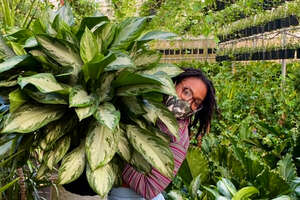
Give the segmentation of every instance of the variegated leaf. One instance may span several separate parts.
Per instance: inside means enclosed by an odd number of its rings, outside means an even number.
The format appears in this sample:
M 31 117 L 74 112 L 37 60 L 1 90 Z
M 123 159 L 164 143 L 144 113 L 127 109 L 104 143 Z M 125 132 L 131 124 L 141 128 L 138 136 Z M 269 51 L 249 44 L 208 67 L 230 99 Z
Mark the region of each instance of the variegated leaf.
M 80 55 L 84 63 L 88 63 L 90 61 L 98 54 L 99 50 L 99 48 L 95 37 L 93 33 L 86 27 L 85 26 L 85 31 L 81 38 L 80 43 Z
M 92 105 L 95 100 L 95 99 L 92 95 L 88 95 L 88 94 L 84 89 L 83 87 L 78 85 L 78 86 L 73 87 L 69 95 L 69 107 L 85 107 L 91 105 Z
M 97 108 L 98 107 L 96 103 L 95 103 L 91 105 L 86 107 L 79 108 L 75 108 L 75 111 L 79 119 L 79 121 L 80 121 L 91 116 L 96 112 Z
M 161 92 L 162 90 L 161 86 L 157 85 L 145 84 L 137 84 L 139 85 L 134 85 L 124 86 L 117 89 L 116 94 L 118 96 L 136 96 L 147 93 L 152 92 Z
M 11 133 L 15 132 L 22 133 L 27 133 L 32 132 L 44 126 L 49 123 L 58 119 L 62 117 L 65 111 L 64 107 L 51 105 L 39 106 L 28 104 L 26 104 L 22 106 L 15 112 L 8 115 L 10 116 L 5 120 L 4 125 L 4 126 L 1 132 L 4 133 Z
M 57 143 L 49 153 L 46 159 L 48 160 L 43 160 L 46 162 L 49 169 L 52 170 L 53 167 L 64 157 L 68 150 L 70 146 L 71 140 L 70 136 L 66 136 L 60 139 L 59 139 Z
M 101 125 L 97 122 L 92 122 L 90 125 L 86 139 L 85 146 L 87 158 L 89 164 L 92 170 L 94 170 L 107 164 L 113 157 L 117 150 L 117 145 L 116 136 L 114 132 L 110 129 L 103 125 Z
M 180 69 L 180 68 L 175 65 L 167 63 L 159 63 L 161 64 L 157 64 L 156 67 L 150 69 L 144 70 L 141 72 L 146 74 L 153 75 L 162 73 L 166 73 L 168 76 L 173 77 L 177 76 L 178 75 L 184 71 Z
M 127 97 L 123 97 L 121 98 L 123 103 L 125 104 L 129 111 L 135 115 L 141 115 L 146 113 L 146 112 L 143 108 L 143 104 L 141 100 L 137 99 L 137 97 L 133 96 L 129 96 Z
M 134 64 L 138 67 L 143 66 L 153 65 L 157 64 L 161 57 L 161 53 L 160 55 L 157 51 L 141 51 L 140 53 L 136 55 L 133 59 L 134 60 Z
M 140 153 L 135 150 L 134 150 L 132 154 L 132 159 L 131 157 L 130 163 L 135 169 L 144 174 L 148 174 L 150 173 L 152 168 L 151 166 Z
M 65 156 L 59 169 L 58 174 L 58 184 L 66 184 L 71 182 L 75 180 L 83 173 L 85 165 L 85 146 L 83 142 L 81 145 Z
M 118 149 L 118 153 L 123 159 L 129 163 L 131 159 L 132 153 L 132 149 L 130 144 L 126 136 L 124 131 L 120 128 L 118 131 L 119 136 Z
M 170 178 L 174 177 L 173 176 L 174 164 L 174 160 L 173 155 L 168 145 L 159 138 L 155 136 L 147 130 L 146 129 L 142 129 L 136 126 L 130 125 L 128 125 L 126 131 L 127 129 L 127 135 L 131 144 L 147 161 L 160 172 L 164 175 Z
M 54 122 L 47 125 L 44 130 L 45 134 L 40 143 L 40 147 L 45 150 L 49 150 L 54 144 L 56 141 L 69 132 L 70 132 L 75 125 L 75 121 L 74 118 L 70 118 L 69 116 L 64 116 L 62 119 L 57 122 Z
M 151 101 L 144 100 L 144 108 L 147 112 L 147 114 L 145 114 L 145 118 L 155 123 L 157 118 L 159 118 L 167 127 L 170 132 L 171 133 L 176 137 L 178 138 L 179 136 L 178 132 L 179 128 L 176 118 L 174 116 L 163 104 Z
M 10 106 L 9 108 L 11 113 L 15 111 L 16 110 L 28 100 L 28 98 L 19 88 L 9 93 L 9 100 Z
M 94 116 L 100 124 L 102 124 L 108 127 L 109 129 L 114 130 L 119 123 L 120 117 L 120 112 L 116 110 L 113 104 L 106 102 L 105 103 L 99 106 L 97 110 L 94 114 Z
M 59 104 L 66 105 L 68 104 L 63 95 L 55 93 L 47 93 L 47 94 L 37 91 L 29 90 L 31 89 L 24 88 L 23 91 L 29 96 L 36 101 L 40 103 L 47 104 Z
M 108 73 L 110 72 L 106 73 L 101 77 L 101 82 L 100 86 L 97 90 L 96 92 L 97 94 L 100 98 L 100 104 L 101 102 L 110 101 L 112 99 L 113 95 L 112 93 L 113 89 L 111 86 L 111 84 L 113 80 L 115 77 L 115 73 Z
M 46 164 L 47 163 L 42 163 L 39 168 L 37 172 L 36 178 L 39 180 L 41 180 L 45 174 L 47 172 L 48 168 Z
M 93 170 L 88 166 L 87 165 L 86 173 L 87 179 L 90 186 L 101 198 L 104 198 L 108 193 L 111 189 L 115 181 L 116 177 L 116 173 L 112 165 L 112 163 L 109 163 L 95 170 Z
M 40 73 L 27 77 L 19 77 L 18 79 L 18 83 L 21 87 L 23 89 L 26 85 L 31 84 L 35 86 L 40 92 L 45 93 L 56 92 L 64 89 L 55 79 L 55 78 L 52 74 L 48 73 Z
M 130 68 L 135 67 L 134 63 L 133 62 L 130 58 L 130 57 L 124 54 L 118 54 L 115 61 L 111 62 L 104 70 L 105 71 L 110 71 L 119 70 L 125 68 Z

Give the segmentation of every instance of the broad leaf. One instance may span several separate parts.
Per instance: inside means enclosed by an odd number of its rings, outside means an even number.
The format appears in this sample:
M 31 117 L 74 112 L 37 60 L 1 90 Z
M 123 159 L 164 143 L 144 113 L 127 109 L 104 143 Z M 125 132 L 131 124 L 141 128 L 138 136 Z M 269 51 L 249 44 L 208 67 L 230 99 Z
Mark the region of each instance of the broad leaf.
M 18 83 L 22 89 L 27 85 L 30 84 L 34 85 L 40 92 L 44 93 L 48 93 L 60 91 L 64 89 L 55 79 L 55 78 L 52 74 L 48 73 L 41 73 L 26 77 L 19 77 L 18 79 Z
M 86 27 L 89 29 L 92 29 L 93 27 L 101 22 L 106 21 L 108 21 L 108 18 L 105 16 L 97 16 L 93 17 L 84 17 L 81 22 L 80 27 L 76 35 L 78 39 L 80 39 L 82 35 L 83 34 Z
M 255 194 L 258 194 L 259 192 L 256 188 L 252 186 L 247 186 L 249 187 L 245 187 L 241 189 L 238 191 L 237 192 L 233 197 L 232 200 L 239 200 L 246 199 Z
M 39 46 L 38 45 L 38 43 L 34 36 L 30 37 L 26 40 L 26 41 L 24 45 L 24 48 L 31 48 Z
M 99 105 L 94 102 L 92 105 L 85 107 L 79 108 L 75 108 L 75 111 L 79 119 L 79 121 L 80 121 L 91 116 L 96 112 L 98 106 Z
M 71 182 L 75 180 L 83 173 L 85 165 L 85 152 L 84 143 L 72 151 L 63 158 L 62 163 L 59 169 L 58 174 L 58 184 L 66 184 Z
M 108 73 L 104 73 L 103 76 L 100 77 L 100 82 L 101 82 L 100 86 L 96 91 L 97 95 L 100 97 L 100 104 L 101 102 L 110 101 L 112 99 L 113 95 L 113 87 L 112 89 L 111 84 L 115 77 L 115 73 L 106 72 Z
M 109 163 L 95 170 L 90 170 L 92 169 L 88 166 L 87 165 L 86 173 L 87 179 L 90 186 L 101 198 L 104 198 L 108 193 L 111 189 L 115 181 L 116 177 L 116 173 L 111 163 Z
M 152 40 L 162 39 L 163 40 L 168 39 L 174 37 L 178 36 L 177 35 L 173 33 L 167 32 L 156 30 L 155 31 L 151 31 L 147 33 L 140 37 L 137 41 L 140 42 L 146 42 Z
M 220 193 L 225 196 L 229 198 L 230 198 L 235 195 L 237 191 L 236 188 L 231 181 L 225 178 L 223 178 L 217 182 L 217 188 Z
M 287 154 L 283 159 L 279 161 L 277 165 L 278 165 L 278 170 L 280 174 L 287 182 L 291 182 L 295 177 L 296 179 L 297 174 L 296 172 L 296 168 L 294 164 L 292 159 L 292 155 L 291 154 Z
M 22 133 L 27 133 L 32 132 L 44 126 L 49 123 L 58 119 L 61 118 L 65 111 L 64 107 L 58 106 L 47 105 L 43 106 L 39 106 L 28 104 L 24 104 L 26 105 L 21 106 L 16 112 L 9 114 L 8 119 L 5 120 L 4 125 L 4 126 L 1 132 L 4 133 L 11 133 L 15 132 Z
M 117 137 L 119 137 L 118 148 L 118 153 L 125 161 L 129 163 L 131 159 L 132 155 L 132 151 L 133 151 L 129 142 L 126 136 L 124 131 L 120 128 L 119 128 L 118 132 L 119 136 Z
M 125 70 L 121 72 L 115 81 L 113 81 L 113 85 L 114 87 L 118 87 L 122 86 L 123 87 L 129 85 L 146 84 L 150 84 L 161 85 L 161 83 L 159 79 L 155 76 L 146 74 L 134 73 L 127 70 Z
M 16 54 L 16 55 L 20 56 L 25 55 L 27 54 L 22 45 L 18 43 L 12 42 L 10 42 L 10 44 L 13 50 Z
M 127 135 L 132 146 L 141 154 L 142 154 L 145 159 L 146 160 L 154 167 L 164 175 L 167 177 L 171 178 L 173 177 L 174 163 L 173 155 L 168 145 L 159 138 L 148 132 L 150 131 L 143 129 L 142 129 L 136 126 L 130 125 L 128 125 L 126 131 L 127 129 Z
M 136 96 L 152 92 L 162 92 L 162 88 L 158 85 L 144 84 L 138 84 L 136 85 L 130 85 L 122 87 L 119 87 L 116 92 L 116 95 L 119 96 Z
M 201 174 L 198 175 L 198 176 L 194 178 L 190 184 L 189 189 L 190 194 L 191 194 L 194 199 L 197 199 L 198 193 L 197 195 L 197 191 L 200 189 L 201 181 Z
M 183 194 L 178 190 L 172 190 L 166 195 L 172 200 L 185 200 L 185 198 Z
M 145 26 L 147 18 L 133 18 L 126 20 L 119 28 L 118 32 L 116 35 L 111 48 L 116 49 L 127 49 L 134 40 L 139 37 Z
M 106 50 L 107 50 L 107 49 L 112 42 L 115 36 L 116 29 L 116 25 L 111 23 L 107 23 L 101 32 L 101 35 L 98 35 L 99 38 L 101 38 L 102 44 L 102 52 Z
M 53 167 L 64 157 L 68 150 L 70 146 L 71 141 L 71 137 L 69 136 L 65 136 L 58 141 L 53 148 L 49 153 L 46 158 L 48 160 L 43 160 L 46 162 L 49 169 L 52 170 Z
M 133 61 L 136 66 L 138 67 L 145 66 L 145 67 L 152 66 L 156 65 L 159 61 L 161 57 L 161 53 L 160 55 L 157 51 L 142 51 L 133 57 Z
M 116 60 L 110 63 L 104 70 L 105 71 L 111 71 L 118 70 L 126 68 L 131 68 L 135 67 L 133 62 L 130 58 L 130 57 L 125 54 L 117 54 L 116 59 Z
M 194 178 L 198 176 L 200 173 L 201 177 L 201 179 L 204 183 L 207 179 L 210 171 L 209 168 L 209 164 L 207 159 L 203 154 L 201 151 L 201 149 L 197 147 L 190 147 L 188 150 L 186 158 L 188 164 L 191 172 L 191 174 L 193 177 Z
M 113 157 L 117 150 L 117 140 L 115 133 L 110 129 L 103 125 L 101 125 L 97 122 L 92 122 L 89 126 L 88 134 L 86 138 L 85 145 L 86 152 L 87 158 L 89 165 L 93 171 L 100 167 L 101 167 L 107 164 Z
M 28 99 L 23 93 L 20 89 L 17 89 L 9 93 L 10 110 L 11 113 L 18 109 L 19 107 L 25 103 Z
M 75 21 L 74 17 L 72 13 L 72 9 L 68 2 L 66 2 L 68 1 L 64 2 L 64 6 L 60 7 L 55 14 L 57 14 L 58 15 L 60 19 L 64 21 L 64 23 L 68 24 L 70 26 L 74 25 Z
M 134 96 L 130 96 L 128 97 L 122 97 L 121 100 L 122 98 L 122 103 L 124 103 L 128 110 L 135 115 L 142 115 L 146 113 L 146 112 L 143 107 L 143 102 L 136 97 Z
M 66 115 L 57 122 L 53 122 L 47 125 L 44 130 L 44 136 L 40 142 L 40 144 L 39 144 L 42 149 L 47 151 L 52 148 L 52 147 L 56 142 L 59 139 L 68 133 L 73 129 L 75 125 L 74 118 L 71 117 L 71 118 L 67 115 Z
M 95 37 L 93 33 L 86 27 L 85 31 L 81 38 L 80 45 L 80 54 L 82 59 L 84 63 L 88 63 L 89 62 L 97 55 L 99 51 L 98 48 L 99 48 Z
M 120 118 L 120 112 L 115 109 L 114 105 L 108 102 L 105 102 L 105 103 L 99 106 L 97 110 L 94 114 L 94 116 L 100 124 L 104 125 L 110 129 L 113 130 L 118 126 Z
M 172 134 L 177 138 L 179 138 L 179 134 L 178 131 L 179 129 L 177 121 L 173 114 L 161 103 L 150 101 L 145 100 L 144 103 L 144 109 L 148 112 L 144 115 L 146 119 L 147 119 L 153 123 L 154 125 L 156 122 L 157 118 L 159 118 L 166 126 L 171 134 Z
M 0 73 L 7 71 L 15 67 L 23 66 L 29 58 L 31 56 L 27 55 L 24 55 L 20 56 L 14 56 L 8 59 L 1 63 L 0 64 Z
M 134 150 L 132 153 L 130 163 L 135 169 L 141 173 L 145 174 L 146 175 L 150 173 L 152 168 L 152 167 L 145 159 L 142 154 L 141 155 L 138 151 Z
M 95 97 L 91 96 L 93 95 L 88 95 L 88 94 L 84 89 L 82 86 L 78 85 L 71 89 L 71 91 L 69 95 L 69 107 L 85 107 L 91 105 L 95 102 Z
M 70 66 L 74 68 L 73 73 L 76 77 L 77 76 L 83 63 L 82 62 L 77 48 L 73 45 L 65 41 L 59 40 L 55 38 L 50 37 L 46 35 L 37 35 L 36 38 L 39 44 L 42 48 L 45 53 L 57 62 L 63 66 L 68 67 Z
M 36 101 L 40 103 L 47 104 L 58 104 L 67 105 L 68 103 L 63 95 L 55 93 L 48 93 L 46 94 L 38 91 L 25 88 L 22 90 L 30 97 Z
M 155 65 L 157 66 L 150 69 L 144 70 L 141 72 L 144 74 L 154 75 L 157 74 L 166 73 L 168 76 L 173 77 L 177 76 L 178 75 L 184 71 L 182 70 L 178 67 L 176 65 L 164 63 L 159 63 L 161 64 Z

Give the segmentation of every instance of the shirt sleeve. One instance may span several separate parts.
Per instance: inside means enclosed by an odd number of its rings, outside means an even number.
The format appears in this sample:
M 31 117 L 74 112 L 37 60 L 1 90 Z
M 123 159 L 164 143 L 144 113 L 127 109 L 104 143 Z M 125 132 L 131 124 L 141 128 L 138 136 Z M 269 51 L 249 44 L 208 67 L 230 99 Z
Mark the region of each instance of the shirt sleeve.
M 123 181 L 128 184 L 130 188 L 134 190 L 145 198 L 148 199 L 152 199 L 160 193 L 169 185 L 172 180 L 169 178 L 161 174 L 157 169 L 153 168 L 150 173 L 146 175 L 137 171 L 135 168 L 128 164 L 127 164 L 122 174 Z M 161 122 L 157 123 L 160 129 L 171 137 L 171 142 L 169 146 L 173 154 L 174 158 L 174 162 L 175 166 L 174 165 L 173 175 L 176 175 L 180 167 L 186 156 L 186 154 L 189 144 L 188 126 L 189 122 L 188 120 L 182 120 L 178 122 L 180 127 L 179 129 L 180 137 L 177 139 L 171 135 L 165 125 Z

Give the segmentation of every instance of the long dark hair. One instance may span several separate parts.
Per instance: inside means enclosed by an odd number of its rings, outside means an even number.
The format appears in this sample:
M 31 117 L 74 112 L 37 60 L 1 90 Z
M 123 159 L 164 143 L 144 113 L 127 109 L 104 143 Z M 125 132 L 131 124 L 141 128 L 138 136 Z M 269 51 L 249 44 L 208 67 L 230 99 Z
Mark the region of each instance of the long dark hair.
M 207 88 L 207 93 L 205 98 L 203 102 L 203 109 L 199 111 L 194 115 L 193 119 L 190 124 L 190 128 L 198 128 L 196 135 L 197 138 L 200 134 L 204 135 L 209 129 L 213 114 L 217 106 L 216 102 L 215 93 L 215 89 L 212 82 L 206 76 L 200 69 L 188 68 L 182 68 L 183 72 L 177 76 L 172 79 L 174 83 L 178 84 L 179 83 L 186 78 L 190 77 L 194 77 L 198 78 L 204 82 Z

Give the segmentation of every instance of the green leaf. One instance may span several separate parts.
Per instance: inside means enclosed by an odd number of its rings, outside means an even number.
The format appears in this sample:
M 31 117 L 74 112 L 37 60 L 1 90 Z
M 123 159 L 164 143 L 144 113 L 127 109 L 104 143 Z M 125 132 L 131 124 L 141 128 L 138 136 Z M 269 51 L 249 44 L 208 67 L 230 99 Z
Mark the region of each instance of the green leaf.
M 130 57 L 125 54 L 117 54 L 116 59 L 116 60 L 112 62 L 108 65 L 107 66 L 104 70 L 105 71 L 111 71 L 118 70 L 126 68 L 131 68 L 135 67 L 133 62 L 130 58 Z
M 131 146 L 127 138 L 123 129 L 119 128 L 118 131 L 119 136 L 117 137 L 119 137 L 118 148 L 118 153 L 125 161 L 129 163 L 131 159 L 132 155 L 132 151 L 133 151 Z
M 50 37 L 46 35 L 37 35 L 36 38 L 39 44 L 42 48 L 45 53 L 53 59 L 60 64 L 65 67 L 73 67 L 73 73 L 76 77 L 77 76 L 83 63 L 82 62 L 77 48 L 73 45 L 65 41 Z
M 107 17 L 105 16 L 96 16 L 92 17 L 84 17 L 81 22 L 79 30 L 78 30 L 76 35 L 79 40 L 83 34 L 86 27 L 89 29 L 92 29 L 93 27 L 101 22 L 105 21 L 109 21 Z
M 142 173 L 146 175 L 150 173 L 152 168 L 150 164 L 146 161 L 142 154 L 141 154 L 135 150 L 132 153 L 130 163 L 135 169 L 141 173 Z
M 46 105 L 42 106 L 38 106 L 29 104 L 24 104 L 26 105 L 21 106 L 16 112 L 9 114 L 8 118 L 5 120 L 3 128 L 1 132 L 2 133 L 11 133 L 15 132 L 20 133 L 27 133 L 32 132 L 44 126 L 49 123 L 58 119 L 61 118 L 65 111 L 64 107 L 58 106 Z
M 236 188 L 231 181 L 225 178 L 223 178 L 217 182 L 217 188 L 220 193 L 225 196 L 229 198 L 230 198 L 235 195 L 236 191 L 237 192 Z
M 179 190 L 172 190 L 166 195 L 172 200 L 185 200 L 185 198 L 181 193 Z
M 41 73 L 26 77 L 19 77 L 18 79 L 18 83 L 22 89 L 27 85 L 30 84 L 34 85 L 40 92 L 44 93 L 48 93 L 60 91 L 64 89 L 59 83 L 58 83 L 53 75 L 49 73 Z
M 186 160 L 187 159 L 185 159 L 182 164 L 181 167 L 180 167 L 178 172 L 177 175 L 181 177 L 185 185 L 190 185 L 191 181 L 192 183 L 193 178 L 190 171 L 190 168 Z
M 127 97 L 122 97 L 121 99 L 122 101 L 128 109 L 129 111 L 135 115 L 142 115 L 146 113 L 146 112 L 143 107 L 143 102 L 136 97 L 134 96 L 131 96 Z
M 16 55 L 21 56 L 21 55 L 25 55 L 27 54 L 22 45 L 18 43 L 12 42 L 10 42 L 10 44 L 13 50 L 16 54 Z
M 73 118 L 68 115 L 66 115 L 57 122 L 56 121 L 49 124 L 44 128 L 44 136 L 40 142 L 39 145 L 42 149 L 47 151 L 52 148 L 55 143 L 62 137 L 68 133 L 73 129 L 75 125 L 74 118 Z
M 207 158 L 205 157 L 201 151 L 201 149 L 197 147 L 190 147 L 188 150 L 186 157 L 187 162 L 189 166 L 191 173 L 191 174 L 193 177 L 194 178 L 198 176 L 200 173 L 201 177 L 201 181 L 204 182 L 207 180 L 210 172 L 209 165 Z
M 292 198 L 286 195 L 281 195 L 283 196 L 280 196 L 276 198 L 272 199 L 273 200 L 292 200 Z
M 247 186 L 249 187 L 245 187 L 241 189 L 238 191 L 237 192 L 233 197 L 232 200 L 241 200 L 246 199 L 255 194 L 259 194 L 259 192 L 256 188 L 252 186 Z
M 123 22 L 119 28 L 118 32 L 116 35 L 112 45 L 111 48 L 116 49 L 127 49 L 134 40 L 138 38 L 143 30 L 146 23 L 147 18 L 143 17 L 145 18 L 135 18 L 127 19 L 127 20 Z
M 46 160 L 43 160 L 46 162 L 49 169 L 52 170 L 53 167 L 64 157 L 68 150 L 70 146 L 71 141 L 71 137 L 69 136 L 65 136 L 57 141 L 57 142 L 46 158 Z
M 25 88 L 22 90 L 30 97 L 36 101 L 43 104 L 57 104 L 66 105 L 68 104 L 63 95 L 55 93 L 48 93 L 46 94 L 38 91 Z
M 72 11 L 72 9 L 68 2 L 66 2 L 68 1 L 64 2 L 64 6 L 60 7 L 56 13 L 62 21 L 63 21 L 70 26 L 74 25 L 75 21 Z
M 59 169 L 58 174 L 58 184 L 66 184 L 72 182 L 78 178 L 83 173 L 85 165 L 85 147 L 83 142 L 79 147 L 76 148 L 65 156 Z
M 17 89 L 9 93 L 10 110 L 11 113 L 15 111 L 29 99 L 24 95 L 20 89 Z
M 137 41 L 140 42 L 147 42 L 153 40 L 158 40 L 162 39 L 163 40 L 168 39 L 174 37 L 178 36 L 177 35 L 173 33 L 161 31 L 159 30 L 154 30 L 156 31 L 151 31 L 147 33 L 140 37 Z
M 38 43 L 34 36 L 30 37 L 26 40 L 26 41 L 24 45 L 24 48 L 31 48 L 39 46 L 38 45 Z
M 95 97 L 91 96 L 93 95 L 88 95 L 88 94 L 84 89 L 82 86 L 78 85 L 71 89 L 71 91 L 69 95 L 69 107 L 86 107 L 92 105 L 95 101 Z
M 24 55 L 20 56 L 14 56 L 4 61 L 5 62 L 0 63 L 0 73 L 7 71 L 15 67 L 23 66 L 24 62 L 25 64 L 26 62 L 30 56 L 28 55 Z
M 11 156 L 12 153 L 15 152 L 15 148 L 17 143 L 17 141 L 19 138 L 14 135 L 10 135 L 4 140 L 0 141 L 0 160 L 2 160 L 7 157 L 10 156 Z M 1 140 L 3 138 L 2 136 Z
M 0 193 L 4 192 L 6 190 L 11 187 L 18 181 L 19 181 L 20 177 L 17 177 L 17 178 L 7 184 L 0 188 Z
M 101 32 L 101 35 L 98 35 L 99 38 L 101 38 L 102 44 L 102 52 L 106 50 L 107 50 L 107 49 L 112 42 L 115 36 L 116 30 L 116 25 L 112 23 L 108 23 L 108 25 L 107 23 Z
M 179 129 L 177 121 L 172 112 L 171 112 L 161 103 L 145 100 L 144 103 L 144 110 L 148 112 L 143 116 L 154 124 L 156 123 L 157 118 L 159 118 L 166 126 L 171 134 L 175 136 L 177 138 L 179 138 L 179 134 L 178 131 Z
M 108 193 L 111 189 L 115 181 L 117 175 L 111 163 L 109 163 L 95 170 L 91 170 L 91 169 L 88 165 L 87 167 L 86 174 L 88 182 L 91 188 L 102 198 L 104 198 Z
M 161 85 L 161 83 L 159 79 L 156 76 L 144 74 L 138 73 L 134 73 L 127 70 L 125 70 L 121 72 L 115 81 L 113 81 L 113 85 L 114 87 L 118 87 L 122 86 L 122 87 L 130 85 L 145 84 Z
M 120 112 L 115 109 L 114 105 L 108 102 L 105 102 L 105 103 L 99 106 L 97 110 L 94 114 L 94 116 L 100 124 L 104 125 L 113 131 L 118 125 L 119 124 L 120 116 Z
M 104 56 L 100 54 L 94 58 L 91 62 L 85 64 L 82 69 L 84 73 L 85 81 L 87 82 L 90 78 L 93 80 L 94 80 L 98 79 L 104 70 L 107 66 L 109 64 L 115 60 L 115 55 L 110 52 L 107 56 L 103 57 Z
M 159 85 L 143 84 L 139 84 L 135 85 L 130 85 L 122 87 L 120 87 L 117 89 L 116 94 L 118 96 L 136 96 L 141 95 L 146 93 L 155 92 L 161 92 L 162 90 L 160 86 Z
M 85 144 L 86 154 L 89 165 L 93 171 L 100 167 L 102 167 L 109 163 L 117 151 L 117 141 L 116 134 L 110 129 L 103 125 L 101 125 L 97 122 L 92 122 L 89 127 L 88 133 Z
M 200 189 L 201 181 L 201 174 L 198 175 L 198 176 L 193 179 L 189 187 L 189 191 L 193 198 L 196 199 L 197 199 L 198 193 L 197 195 L 197 191 Z
M 292 156 L 291 154 L 286 154 L 286 155 L 283 159 L 279 161 L 277 165 L 278 165 L 278 170 L 280 174 L 283 178 L 285 180 L 288 182 L 289 182 L 293 181 L 296 176 L 297 176 L 295 164 L 293 163 Z
M 156 67 L 150 68 L 152 69 L 144 70 L 141 72 L 144 74 L 154 75 L 157 74 L 166 73 L 168 76 L 173 77 L 174 77 L 178 75 L 184 71 L 175 65 L 164 63 L 159 63 L 161 64 L 157 64 Z
M 79 119 L 79 121 L 80 121 L 91 116 L 96 112 L 98 105 L 98 104 L 94 102 L 92 105 L 85 107 L 79 108 L 75 108 L 75 111 Z
M 82 59 L 84 63 L 87 63 L 91 61 L 99 52 L 99 48 L 95 37 L 93 33 L 92 33 L 86 26 L 85 31 L 81 38 L 80 43 L 80 54 Z
M 132 58 L 134 63 L 137 67 L 145 66 L 146 67 L 151 66 L 155 66 L 159 61 L 161 57 L 161 53 L 160 55 L 157 51 L 142 51 L 140 52 Z
M 8 81 L 4 80 L 5 81 L 0 81 L 0 87 L 12 87 L 17 85 L 17 81 L 15 80 Z
M 100 77 L 100 82 L 101 82 L 100 86 L 96 91 L 97 94 L 100 98 L 100 104 L 101 102 L 110 101 L 112 99 L 113 95 L 113 87 L 112 89 L 111 84 L 115 77 L 115 73 L 111 73 L 107 72 L 109 73 L 104 73 L 103 76 Z
M 167 177 L 171 178 L 173 177 L 174 163 L 173 155 L 168 145 L 159 138 L 158 138 L 148 131 L 149 130 L 139 128 L 139 127 L 131 125 L 128 125 L 126 131 L 128 137 L 131 144 L 134 148 L 137 151 L 141 154 L 142 154 L 145 159 L 148 162 L 160 172 Z

